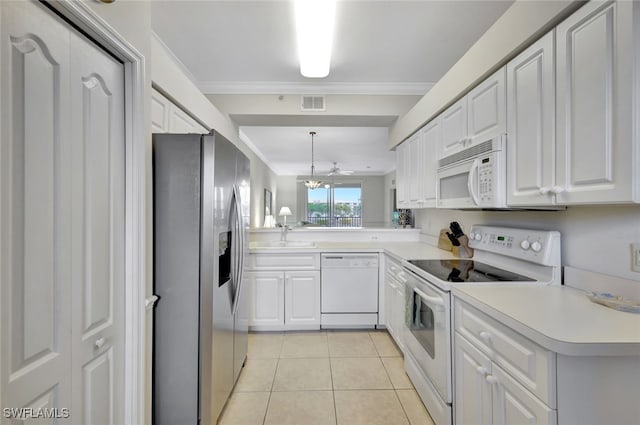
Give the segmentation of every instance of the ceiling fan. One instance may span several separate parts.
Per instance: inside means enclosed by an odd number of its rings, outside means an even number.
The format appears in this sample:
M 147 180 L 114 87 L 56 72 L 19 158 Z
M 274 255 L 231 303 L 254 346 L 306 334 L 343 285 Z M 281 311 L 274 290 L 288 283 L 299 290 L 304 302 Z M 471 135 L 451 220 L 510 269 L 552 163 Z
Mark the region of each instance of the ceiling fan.
M 333 162 L 333 167 L 328 171 L 327 176 L 340 175 L 351 175 L 355 172 L 351 170 L 343 170 L 337 166 L 337 162 Z

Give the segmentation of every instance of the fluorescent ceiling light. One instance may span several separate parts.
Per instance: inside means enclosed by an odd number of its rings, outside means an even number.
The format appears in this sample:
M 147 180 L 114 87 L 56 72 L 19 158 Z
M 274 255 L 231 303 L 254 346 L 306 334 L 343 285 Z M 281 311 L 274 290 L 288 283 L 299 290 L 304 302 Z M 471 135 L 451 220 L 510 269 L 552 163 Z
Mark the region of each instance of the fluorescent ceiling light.
M 335 0 L 295 0 L 295 10 L 298 51 L 300 62 L 300 71 L 303 76 L 309 78 L 322 78 L 328 76 L 329 72 L 335 22 Z

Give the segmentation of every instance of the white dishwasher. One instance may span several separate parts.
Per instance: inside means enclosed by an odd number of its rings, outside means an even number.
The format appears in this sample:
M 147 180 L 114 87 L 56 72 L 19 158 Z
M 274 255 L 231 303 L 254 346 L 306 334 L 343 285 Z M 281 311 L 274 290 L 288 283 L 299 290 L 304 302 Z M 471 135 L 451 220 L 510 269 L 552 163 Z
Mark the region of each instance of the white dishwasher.
M 378 322 L 378 292 L 379 258 L 378 254 L 364 253 L 329 253 L 321 255 L 321 328 L 348 328 L 375 327 Z

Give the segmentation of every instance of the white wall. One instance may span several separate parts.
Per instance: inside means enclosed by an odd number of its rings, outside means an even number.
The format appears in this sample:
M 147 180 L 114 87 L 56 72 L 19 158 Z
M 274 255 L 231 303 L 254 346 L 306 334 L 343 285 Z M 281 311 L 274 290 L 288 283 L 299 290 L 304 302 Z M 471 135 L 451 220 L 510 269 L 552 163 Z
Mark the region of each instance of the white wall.
M 627 206 L 582 206 L 570 207 L 564 211 L 505 211 L 501 212 L 491 211 L 463 211 L 438 209 L 416 210 L 416 227 L 421 228 L 422 233 L 437 238 L 440 228 L 448 228 L 450 221 L 458 221 L 467 231 L 472 224 L 485 224 L 560 231 L 562 235 L 562 259 L 563 265 L 628 279 L 640 281 L 640 273 L 631 272 L 631 254 L 630 243 L 640 241 L 640 204 Z
M 152 56 L 151 74 L 153 85 L 157 87 L 176 103 L 210 129 L 214 129 L 235 144 L 251 161 L 251 227 L 259 227 L 263 225 L 264 216 L 263 212 L 264 198 L 263 194 L 265 187 L 275 193 L 276 189 L 276 175 L 240 138 L 237 125 L 230 119 L 228 115 L 222 112 L 207 99 L 190 79 L 183 73 L 172 52 L 168 51 L 164 44 L 154 35 L 151 40 Z
M 389 148 L 394 147 L 405 139 L 454 101 L 491 73 L 548 30 L 556 23 L 580 6 L 581 2 L 573 0 L 537 1 L 525 0 L 517 0 L 475 44 L 450 69 L 409 112 L 398 120 L 390 132 Z

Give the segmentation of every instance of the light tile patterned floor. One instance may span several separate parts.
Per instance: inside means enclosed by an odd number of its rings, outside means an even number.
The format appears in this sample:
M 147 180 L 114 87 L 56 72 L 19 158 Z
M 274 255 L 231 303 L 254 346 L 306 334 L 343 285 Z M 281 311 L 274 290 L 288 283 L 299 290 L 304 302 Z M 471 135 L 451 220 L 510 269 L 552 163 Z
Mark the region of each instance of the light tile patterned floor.
M 302 333 L 249 333 L 249 350 L 246 364 L 219 421 L 218 425 L 433 425 L 432 421 L 404 371 L 402 355 L 386 331 L 321 331 Z

